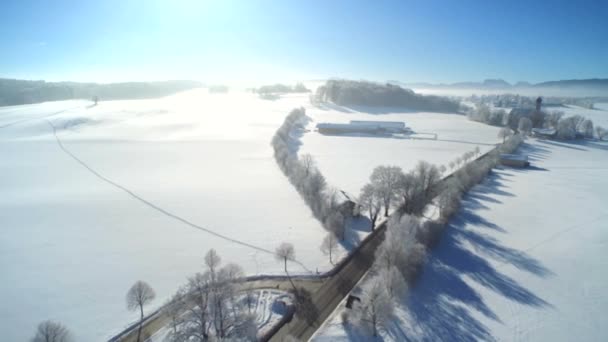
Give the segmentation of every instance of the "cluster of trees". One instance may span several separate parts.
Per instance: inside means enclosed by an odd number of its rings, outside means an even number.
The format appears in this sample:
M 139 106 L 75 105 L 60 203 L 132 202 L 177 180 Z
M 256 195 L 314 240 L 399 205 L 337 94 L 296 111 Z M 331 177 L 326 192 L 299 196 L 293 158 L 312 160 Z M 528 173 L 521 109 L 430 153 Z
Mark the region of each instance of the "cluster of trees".
M 391 84 L 382 84 L 364 81 L 336 80 L 328 80 L 325 85 L 318 87 L 312 103 L 332 102 L 339 105 L 349 106 L 350 105 L 405 107 L 416 110 L 439 112 L 457 112 L 459 108 L 459 103 L 446 97 L 416 94 L 413 90 L 401 88 L 400 86 Z
M 470 190 L 473 186 L 480 183 L 497 164 L 501 153 L 513 153 L 523 141 L 521 134 L 516 134 L 511 136 L 495 150 L 490 152 L 482 158 L 466 161 L 463 166 L 453 173 L 452 176 L 445 180 L 436 202 L 440 214 L 439 223 L 444 224 L 460 207 L 460 202 L 463 194 Z
M 424 161 L 420 161 L 413 170 L 405 174 L 400 167 L 394 166 L 379 166 L 374 169 L 370 177 L 370 182 L 363 186 L 359 199 L 360 211 L 368 214 L 373 229 L 379 216 L 382 211 L 384 216 L 388 216 L 389 212 L 392 207 L 397 207 L 404 213 L 412 215 L 421 215 L 426 205 L 437 193 L 437 187 L 442 175 L 445 171 L 445 167 L 438 167 Z
M 340 239 L 343 240 L 345 236 L 345 221 L 349 214 L 343 210 L 339 196 L 339 192 L 328 186 L 326 180 L 317 167 L 312 156 L 305 154 L 298 157 L 294 150 L 295 145 L 300 143 L 291 134 L 299 130 L 303 130 L 309 119 L 306 115 L 304 108 L 293 109 L 275 134 L 271 143 L 274 149 L 274 155 L 279 167 L 291 182 L 310 208 L 313 214 L 323 225 L 326 229 Z
M 470 109 L 467 113 L 469 119 L 496 126 L 506 126 L 509 130 L 501 130 L 501 137 L 506 138 L 510 129 L 528 136 L 533 128 L 550 128 L 555 129 L 557 139 L 568 140 L 583 138 L 590 139 L 595 138 L 602 140 L 608 136 L 606 129 L 594 125 L 593 121 L 580 115 L 576 115 L 565 117 L 563 111 L 553 111 L 549 113 L 532 109 L 514 109 L 509 113 L 502 109 L 492 109 L 488 106 L 482 103 L 474 109 Z
M 451 172 L 455 169 L 459 168 L 462 164 L 466 164 L 467 163 L 474 158 L 479 156 L 481 153 L 479 146 L 477 146 L 474 150 L 463 153 L 462 155 L 449 162 L 448 165 Z
M 481 103 L 474 109 L 467 111 L 467 117 L 471 120 L 481 122 L 489 125 L 498 126 L 504 126 L 508 119 L 508 113 L 503 109 L 491 109 L 488 105 Z
M 269 94 L 274 94 L 295 93 L 306 93 L 311 91 L 306 88 L 303 83 L 298 83 L 293 86 L 282 84 L 277 84 L 270 85 L 265 85 L 253 90 L 255 92 L 262 95 Z
M 245 292 L 243 300 L 239 300 L 238 287 L 244 279 L 244 271 L 239 265 L 231 263 L 221 266 L 221 259 L 215 250 L 211 248 L 204 257 L 205 271 L 189 278 L 185 286 L 179 289 L 164 308 L 170 317 L 170 332 L 168 337 L 170 341 L 208 341 L 217 339 L 221 340 L 233 338 L 250 341 L 256 340 L 257 328 L 255 316 L 251 314 L 251 306 L 253 302 L 253 293 L 249 290 Z
M 375 260 L 370 277 L 362 287 L 360 303 L 356 303 L 353 311 L 344 313 L 342 317 L 344 323 L 351 323 L 373 336 L 377 336 L 380 330 L 389 326 L 394 318 L 395 302 L 401 301 L 408 289 L 408 285 L 413 281 L 425 262 L 428 248 L 438 241 L 448 220 L 459 208 L 462 195 L 476 184 L 480 183 L 496 164 L 500 153 L 513 153 L 522 142 L 521 136 L 517 134 L 512 136 L 496 149 L 482 158 L 472 159 L 480 153 L 478 149 L 466 153 L 461 157 L 457 158 L 452 167 L 465 163 L 439 186 L 439 178 L 421 177 L 421 169 L 431 170 L 428 163 L 423 162 L 411 173 L 417 180 L 419 189 L 424 189 L 426 184 L 435 184 L 428 197 L 418 197 L 422 204 L 413 206 L 422 209 L 412 213 L 400 211 L 389 218 L 385 239 L 376 251 Z M 439 219 L 422 222 L 417 216 L 433 198 L 440 211 Z M 399 170 L 393 167 L 387 167 L 381 172 L 393 172 L 398 174 Z M 378 200 L 377 206 L 382 205 L 382 201 Z M 435 178 L 434 182 L 424 181 Z M 435 176 L 437 171 L 431 171 Z M 370 182 L 366 187 L 372 186 Z
M 96 96 L 101 99 L 125 99 L 152 98 L 165 96 L 185 90 L 201 87 L 202 83 L 194 81 L 137 82 L 101 84 L 95 83 L 53 82 L 8 79 L 0 79 L 0 106 L 28 104 L 41 102 L 74 99 L 90 99 Z

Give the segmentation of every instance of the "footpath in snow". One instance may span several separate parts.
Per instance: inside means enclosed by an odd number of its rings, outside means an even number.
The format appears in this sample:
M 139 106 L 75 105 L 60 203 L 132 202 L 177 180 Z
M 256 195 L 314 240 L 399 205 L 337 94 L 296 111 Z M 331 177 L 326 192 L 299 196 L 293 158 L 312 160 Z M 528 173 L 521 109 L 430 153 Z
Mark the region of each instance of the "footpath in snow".
M 421 276 L 406 298 L 398 305 L 395 318 L 381 334 L 385 341 L 491 340 L 526 341 L 600 341 L 608 339 L 608 330 L 604 318 L 608 303 L 608 279 L 606 251 L 608 247 L 608 176 L 608 143 L 590 141 L 578 143 L 528 140 L 519 151 L 530 156 L 532 167 L 526 169 L 496 168 L 492 175 L 465 196 L 461 210 L 451 221 L 441 241 L 431 253 Z M 312 340 L 318 341 L 337 340 L 365 340 L 369 338 L 350 326 L 343 326 L 337 310 Z

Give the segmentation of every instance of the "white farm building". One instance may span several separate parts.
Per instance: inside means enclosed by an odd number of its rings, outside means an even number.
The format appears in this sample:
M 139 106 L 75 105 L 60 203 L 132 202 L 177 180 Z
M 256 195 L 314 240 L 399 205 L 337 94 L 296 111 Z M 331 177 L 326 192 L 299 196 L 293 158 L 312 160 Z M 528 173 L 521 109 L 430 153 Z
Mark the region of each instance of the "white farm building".
M 353 120 L 348 123 L 319 123 L 316 127 L 319 132 L 327 134 L 346 133 L 370 133 L 374 134 L 385 133 L 405 133 L 411 131 L 406 126 L 404 122 L 390 121 L 363 121 Z

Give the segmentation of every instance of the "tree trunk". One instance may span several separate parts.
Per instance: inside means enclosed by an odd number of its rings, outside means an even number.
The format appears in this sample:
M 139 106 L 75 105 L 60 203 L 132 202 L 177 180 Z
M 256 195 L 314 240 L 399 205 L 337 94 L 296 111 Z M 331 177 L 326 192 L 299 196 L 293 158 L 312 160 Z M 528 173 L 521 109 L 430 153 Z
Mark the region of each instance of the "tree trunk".
M 143 317 L 144 319 L 143 310 L 143 304 L 140 304 L 140 322 L 138 330 L 137 341 L 138 342 L 140 342 L 142 326 L 143 326 Z

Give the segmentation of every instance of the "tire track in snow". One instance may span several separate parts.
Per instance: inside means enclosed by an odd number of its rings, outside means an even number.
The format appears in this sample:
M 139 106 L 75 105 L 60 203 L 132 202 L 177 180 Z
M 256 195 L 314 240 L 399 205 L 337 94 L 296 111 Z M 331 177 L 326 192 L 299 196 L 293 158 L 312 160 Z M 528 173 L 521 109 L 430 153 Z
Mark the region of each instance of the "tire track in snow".
M 44 115 L 35 117 L 26 118 L 15 121 L 8 123 L 9 124 L 0 125 L 0 129 L 12 126 L 18 124 L 34 120 L 50 118 L 49 117 L 56 115 L 75 109 L 82 107 L 80 105 L 75 107 L 64 109 L 59 111 Z
M 145 199 L 126 187 L 119 184 L 104 176 L 80 159 L 64 146 L 61 140 L 57 134 L 56 126 L 49 120 L 45 119 L 53 131 L 53 134 L 60 149 L 87 170 L 101 180 L 126 193 L 134 199 L 159 212 L 190 227 L 200 230 L 217 237 L 236 244 L 269 254 L 274 256 L 275 252 L 246 242 L 229 237 L 194 223 L 182 217 L 172 213 Z M 300 261 L 295 260 L 294 262 L 301 266 L 305 271 L 312 273 L 309 269 L 304 266 Z

